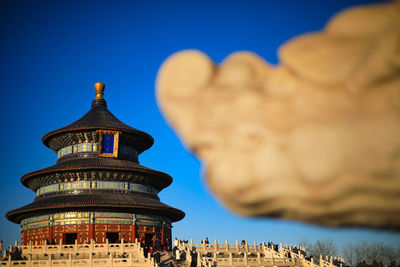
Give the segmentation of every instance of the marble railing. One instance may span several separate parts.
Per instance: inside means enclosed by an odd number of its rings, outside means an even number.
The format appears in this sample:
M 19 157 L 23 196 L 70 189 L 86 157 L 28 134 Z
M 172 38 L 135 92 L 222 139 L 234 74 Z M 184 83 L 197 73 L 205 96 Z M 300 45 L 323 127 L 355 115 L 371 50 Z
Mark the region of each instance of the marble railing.
M 235 245 L 230 245 L 227 240 L 224 244 L 218 244 L 217 241 L 208 245 L 204 241 L 201 243 L 194 243 L 191 239 L 190 243 L 178 242 L 178 248 L 181 250 L 185 250 L 187 255 L 192 255 L 197 253 L 197 266 L 274 266 L 278 265 L 283 266 L 296 266 L 319 267 L 327 267 L 344 266 L 344 259 L 336 257 L 324 258 L 321 255 L 319 259 L 319 264 L 314 263 L 313 259 L 305 259 L 306 250 L 302 247 L 298 246 L 286 245 L 284 246 L 281 244 L 275 249 L 268 247 L 263 244 L 258 246 L 255 241 L 253 245 L 249 245 L 247 241 L 243 244 L 239 244 L 237 240 Z
M 22 256 L 33 255 L 41 255 L 46 254 L 50 255 L 61 254 L 67 254 L 71 253 L 74 254 L 78 253 L 80 254 L 84 253 L 91 254 L 101 254 L 116 253 L 120 254 L 127 253 L 131 253 L 136 255 L 139 257 L 144 257 L 143 250 L 137 240 L 133 243 L 125 243 L 122 239 L 120 243 L 108 243 L 108 239 L 105 243 L 98 244 L 92 241 L 91 243 L 87 244 L 75 244 L 41 245 L 32 245 L 32 242 L 28 245 L 21 245 L 16 247 L 22 250 Z
M 0 267 L 17 267 L 21 266 L 30 267 L 49 267 L 53 266 L 62 267 L 109 267 L 113 266 L 118 267 L 118 266 L 131 267 L 155 267 L 156 265 L 152 258 L 143 258 L 141 259 L 132 257 L 124 258 L 113 258 L 113 254 L 111 253 L 109 258 L 102 258 L 96 259 L 97 258 L 80 259 L 72 259 L 72 256 L 68 259 L 60 259 L 56 260 L 49 258 L 50 259 L 32 260 L 33 259 L 14 261 L 9 260 L 7 261 L 0 261 Z
M 21 250 L 21 255 L 24 260 L 11 260 L 11 256 L 3 257 L 3 261 L 0 261 L 0 267 L 50 267 L 54 266 L 61 267 L 108 267 L 112 266 L 137 267 L 155 267 L 154 259 L 150 257 L 145 258 L 143 250 L 137 240 L 133 243 L 125 243 L 122 239 L 121 243 L 109 243 L 99 244 L 92 242 L 89 244 L 78 244 L 40 245 L 19 245 L 16 243 L 14 247 L 10 246 L 8 251 L 17 250 Z

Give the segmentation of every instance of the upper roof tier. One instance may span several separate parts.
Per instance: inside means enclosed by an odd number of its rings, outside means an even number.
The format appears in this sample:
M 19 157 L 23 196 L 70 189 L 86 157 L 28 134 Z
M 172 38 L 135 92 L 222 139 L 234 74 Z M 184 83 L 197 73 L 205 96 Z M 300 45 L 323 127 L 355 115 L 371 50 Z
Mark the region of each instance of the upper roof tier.
M 43 144 L 50 148 L 56 152 L 63 146 L 68 143 L 68 133 L 81 132 L 93 130 L 109 130 L 118 131 L 131 137 L 134 146 L 138 153 L 140 153 L 150 148 L 154 142 L 153 138 L 148 134 L 125 124 L 115 117 L 107 108 L 107 104 L 103 97 L 105 87 L 104 83 L 99 82 L 95 84 L 96 96 L 92 103 L 92 108 L 82 117 L 78 120 L 62 128 L 53 131 L 45 135 L 42 140 Z M 64 144 L 60 145 L 60 139 Z M 71 140 L 71 145 L 75 141 Z

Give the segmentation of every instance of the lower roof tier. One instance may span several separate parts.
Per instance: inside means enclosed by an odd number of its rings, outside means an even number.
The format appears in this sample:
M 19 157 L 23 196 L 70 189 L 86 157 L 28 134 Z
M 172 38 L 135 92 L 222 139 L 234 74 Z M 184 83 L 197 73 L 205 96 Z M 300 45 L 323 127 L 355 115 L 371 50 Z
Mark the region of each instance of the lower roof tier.
M 168 217 L 173 223 L 184 218 L 185 213 L 180 210 L 176 209 L 161 202 L 156 198 L 152 198 L 137 194 L 112 193 L 108 194 L 100 193 L 92 193 L 90 194 L 82 194 L 66 196 L 57 196 L 45 198 L 36 198 L 34 202 L 20 208 L 11 211 L 6 214 L 6 216 L 9 220 L 19 224 L 24 219 L 34 216 L 38 216 L 56 212 L 77 211 L 119 211 L 137 213 L 158 215 Z
M 81 158 L 79 159 L 71 160 L 60 162 L 52 166 L 33 172 L 24 175 L 21 179 L 22 184 L 36 192 L 38 188 L 51 184 L 67 181 L 75 181 L 84 180 L 89 181 L 98 180 L 135 182 L 143 184 L 148 184 L 160 191 L 172 183 L 172 179 L 168 174 L 142 166 L 132 161 L 115 159 L 113 158 Z

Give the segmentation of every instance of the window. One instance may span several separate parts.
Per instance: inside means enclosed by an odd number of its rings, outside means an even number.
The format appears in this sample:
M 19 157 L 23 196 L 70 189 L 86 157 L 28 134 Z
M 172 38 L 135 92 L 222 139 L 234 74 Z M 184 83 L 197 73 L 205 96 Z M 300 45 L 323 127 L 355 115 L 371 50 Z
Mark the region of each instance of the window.
M 100 157 L 113 157 L 117 158 L 118 154 L 119 132 L 115 131 L 103 130 L 98 130 L 99 138 L 99 150 L 98 152 Z

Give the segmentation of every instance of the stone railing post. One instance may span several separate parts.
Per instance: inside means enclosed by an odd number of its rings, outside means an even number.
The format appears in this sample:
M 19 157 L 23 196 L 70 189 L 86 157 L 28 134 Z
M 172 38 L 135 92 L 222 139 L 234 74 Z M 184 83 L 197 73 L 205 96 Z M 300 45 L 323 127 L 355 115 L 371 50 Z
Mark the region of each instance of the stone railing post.
M 236 241 L 236 245 L 235 243 L 236 249 L 236 251 L 239 252 L 239 243 L 237 239 Z
M 228 253 L 229 251 L 229 244 L 227 239 L 225 242 L 226 249 L 225 249 Z
M 133 257 L 132 252 L 129 252 L 128 257 L 129 261 L 131 266 L 133 266 Z
M 217 252 L 218 250 L 218 244 L 216 239 L 214 242 L 214 251 Z
M 110 253 L 110 257 L 109 258 L 110 262 L 110 266 L 113 267 L 114 264 L 113 259 L 113 253 L 114 252 Z
M 257 260 L 259 264 L 260 266 L 261 264 L 261 257 L 260 252 L 257 252 Z
M 248 242 L 246 239 L 245 244 L 245 252 L 248 252 L 249 250 Z
M 77 245 L 78 241 L 79 240 L 75 239 L 74 248 L 75 253 L 78 253 L 78 243 Z
M 193 243 L 193 239 L 190 239 L 190 243 L 189 246 L 192 251 L 194 244 Z
M 193 255 L 190 249 L 188 248 L 186 248 L 186 262 L 190 265 L 193 260 Z
M 206 244 L 204 239 L 203 238 L 202 243 L 203 252 L 206 253 Z
M 233 260 L 232 253 L 229 253 L 229 262 L 232 267 L 233 265 Z
M 93 267 L 93 260 L 92 253 L 89 253 L 89 257 L 90 267 Z
M 244 262 L 246 266 L 248 266 L 248 262 L 247 253 L 246 251 L 244 254 Z M 246 240 L 246 244 L 247 246 L 247 242 Z
M 121 252 L 124 253 L 124 240 L 122 237 L 121 242 Z
M 200 253 L 197 253 L 197 267 L 201 267 L 201 258 Z
M 257 244 L 255 240 L 254 243 L 254 247 L 256 253 L 258 250 Z
M 274 252 L 273 254 L 270 250 L 271 253 L 270 254 L 272 262 L 272 265 L 275 266 L 274 259 Z

